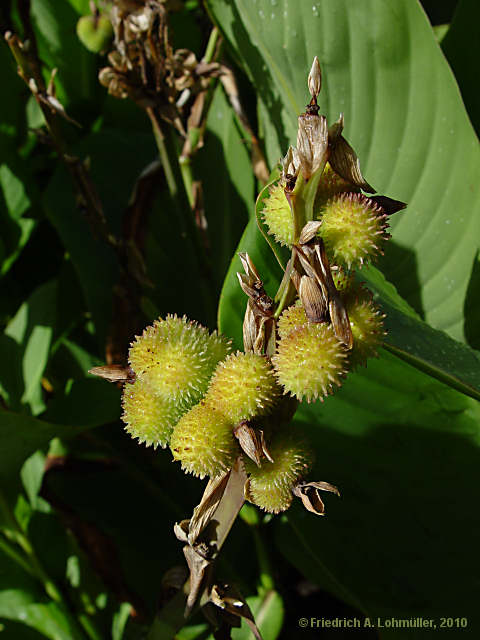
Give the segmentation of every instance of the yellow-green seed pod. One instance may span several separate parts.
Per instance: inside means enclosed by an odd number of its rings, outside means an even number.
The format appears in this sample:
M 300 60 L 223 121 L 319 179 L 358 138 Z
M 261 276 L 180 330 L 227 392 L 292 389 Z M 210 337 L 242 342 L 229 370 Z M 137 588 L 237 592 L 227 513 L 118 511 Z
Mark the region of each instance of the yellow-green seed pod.
M 245 458 L 245 468 L 249 476 L 246 488 L 246 495 L 247 499 L 269 513 L 278 513 L 288 509 L 292 501 L 292 488 L 300 479 L 304 477 L 311 467 L 313 456 L 311 449 L 302 439 L 295 430 L 288 432 L 284 430 L 275 435 L 273 441 L 268 446 L 274 462 L 272 463 L 264 459 L 260 468 L 252 461 Z
M 153 325 L 146 328 L 141 336 L 137 336 L 129 351 L 129 362 L 138 379 L 143 381 L 156 394 L 168 401 L 181 405 L 186 409 L 198 402 L 205 392 L 216 365 L 226 356 L 229 350 L 229 343 L 223 338 L 215 333 L 209 334 L 207 329 L 185 318 L 169 315 L 166 319 L 157 320 Z
M 269 187 L 269 197 L 264 202 L 263 219 L 268 229 L 270 234 L 274 236 L 276 241 L 281 245 L 291 247 L 294 240 L 294 231 L 292 213 L 288 202 L 284 192 L 284 186 L 281 181 Z
M 322 398 L 332 392 L 334 385 L 340 386 L 342 377 L 346 372 L 346 350 L 336 337 L 332 325 L 325 323 L 308 323 L 279 340 L 277 351 L 272 360 L 279 383 L 284 387 L 285 392 L 289 392 L 299 400 L 305 399 L 309 402 L 318 398 Z
M 324 240 L 328 255 L 331 263 L 345 266 L 349 269 L 353 267 L 360 266 L 366 261 L 381 253 L 381 245 L 389 236 L 386 231 L 387 225 L 387 217 L 381 208 L 373 201 L 359 193 L 350 193 L 336 196 L 328 201 L 318 214 L 318 218 L 323 222 L 318 233 Z
M 297 303 L 292 305 L 283 311 L 277 322 L 277 332 L 279 337 L 282 338 L 287 336 L 294 330 L 301 327 L 308 322 L 304 308 L 298 300 Z
M 381 345 L 386 334 L 383 324 L 383 318 L 385 317 L 373 303 L 371 293 L 363 287 L 358 286 L 347 291 L 344 297 L 346 307 L 354 340 L 354 344 L 353 348 L 349 354 L 349 362 L 353 368 L 362 365 L 366 365 L 367 358 L 379 356 L 377 350 Z
M 125 429 L 133 438 L 137 438 L 139 442 L 155 448 L 159 446 L 166 447 L 168 443 L 174 426 L 182 414 L 179 408 L 152 393 L 142 381 L 138 380 L 132 384 L 126 383 L 124 387 L 122 399 L 123 411 L 122 419 L 125 423 Z
M 230 419 L 233 424 L 267 413 L 272 407 L 281 394 L 270 360 L 265 356 L 252 353 L 244 353 L 238 352 L 229 356 L 217 366 L 206 397 L 207 401 L 217 408 Z
M 174 429 L 171 437 L 170 446 L 175 460 L 179 460 L 184 471 L 200 477 L 209 476 L 213 477 L 230 468 L 239 454 L 238 446 L 233 434 L 231 421 L 213 406 L 202 400 L 180 419 Z
M 360 192 L 359 188 L 345 180 L 334 171 L 328 161 L 321 176 L 317 190 L 315 204 L 315 209 L 324 205 L 329 199 L 338 194 L 346 192 Z
M 331 272 L 334 283 L 337 291 L 343 292 L 352 286 L 353 282 L 353 274 L 344 267 L 337 265 L 331 265 Z
M 114 34 L 112 25 L 108 18 L 103 16 L 96 17 L 92 15 L 88 15 L 80 18 L 77 23 L 76 28 L 77 36 L 84 46 L 90 51 L 94 53 L 99 53 L 106 50 L 113 39 Z

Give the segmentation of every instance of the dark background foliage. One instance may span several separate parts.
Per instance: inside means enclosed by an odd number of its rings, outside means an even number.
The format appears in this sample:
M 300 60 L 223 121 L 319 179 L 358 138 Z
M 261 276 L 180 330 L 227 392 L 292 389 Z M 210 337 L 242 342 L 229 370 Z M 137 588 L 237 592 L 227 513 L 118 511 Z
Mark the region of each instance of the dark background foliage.
M 171 127 L 161 124 L 176 192 L 167 180 L 147 113 L 132 101 L 113 98 L 96 79 L 107 59 L 86 50 L 74 34 L 77 20 L 88 11 L 88 0 L 19 0 L 2 3 L 0 27 L 36 44 L 46 82 L 54 67 L 57 99 L 80 127 L 58 117 L 59 134 L 69 155 L 85 160 L 103 206 L 108 230 L 123 242 L 119 253 L 81 205 L 70 175 L 46 137 L 42 111 L 18 73 L 7 43 L 0 42 L 2 97 L 0 104 L 0 320 L 2 324 L 0 374 L 0 629 L 4 639 L 144 638 L 169 595 L 161 584 L 165 571 L 184 562 L 171 525 L 189 514 L 201 495 L 202 483 L 183 474 L 168 453 L 140 447 L 121 430 L 120 389 L 87 375 L 89 367 L 124 361 L 130 339 L 160 314 L 185 314 L 212 328 L 219 327 L 240 345 L 245 298 L 236 283 L 236 249 L 249 250 L 271 293 L 282 274 L 254 222 L 255 198 L 263 185 L 252 169 L 253 130 L 271 170 L 294 137 L 295 119 L 306 101 L 305 77 L 314 54 L 319 56 L 324 74 L 322 107 L 331 121 L 345 111 L 347 136 L 359 154 L 367 179 L 381 191 L 410 204 L 393 222 L 393 237 L 383 260 L 363 275 L 388 313 L 389 337 L 380 358 L 349 380 L 335 397 L 300 409 L 295 426 L 307 432 L 317 451 L 316 474 L 342 488 L 342 499 L 330 498 L 324 520 L 295 508 L 282 517 L 269 518 L 246 508 L 233 530 L 218 562 L 218 575 L 237 584 L 248 599 L 265 638 L 343 637 L 337 629 L 299 629 L 298 618 L 387 616 L 467 619 L 467 627 L 450 630 L 459 637 L 478 636 L 478 444 L 480 369 L 477 350 L 480 345 L 478 139 L 480 108 L 476 79 L 478 4 L 473 0 L 422 2 L 411 0 L 321 0 L 311 3 L 295 0 L 217 0 L 178 2 L 169 16 L 173 47 L 191 49 L 201 59 L 214 23 L 224 39 L 217 58 L 233 69 L 250 128 L 234 112 L 220 81 L 212 80 L 203 146 L 192 157 L 192 176 L 202 184 L 207 232 L 199 232 L 178 163 L 182 140 Z M 175 636 L 182 640 L 208 638 L 211 631 L 199 613 Z M 424 638 L 428 630 L 363 630 L 358 637 Z M 232 632 L 235 640 L 250 637 L 244 628 Z M 138 181 L 148 166 L 151 178 Z

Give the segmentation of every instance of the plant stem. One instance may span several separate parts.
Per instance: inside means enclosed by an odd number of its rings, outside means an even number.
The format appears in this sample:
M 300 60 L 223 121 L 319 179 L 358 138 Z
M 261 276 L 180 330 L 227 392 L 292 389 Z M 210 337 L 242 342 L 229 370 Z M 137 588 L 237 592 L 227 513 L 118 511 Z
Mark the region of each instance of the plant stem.
M 165 143 L 165 138 L 153 108 L 151 107 L 147 107 L 146 112 L 149 117 L 151 122 L 155 140 L 159 154 L 160 160 L 162 164 L 169 192 L 172 199 L 177 196 L 178 190 L 175 178 L 170 161 Z
M 188 200 L 191 209 L 194 209 L 195 202 L 193 190 L 193 186 L 194 182 L 193 177 L 191 166 L 191 161 L 189 156 L 184 155 L 180 155 L 178 162 Z
M 251 529 L 254 540 L 260 571 L 260 581 L 261 587 L 267 591 L 274 590 L 275 586 L 269 557 L 261 532 L 259 525 L 253 525 Z
M 154 109 L 149 107 L 146 111 L 150 119 L 161 162 L 164 170 L 168 189 L 173 203 L 177 211 L 179 219 L 183 224 L 183 231 L 191 240 L 201 275 L 200 280 L 208 324 L 213 325 L 216 317 L 214 300 L 212 294 L 213 287 L 212 282 L 211 268 L 199 236 L 199 231 L 194 221 L 190 203 L 190 199 L 193 195 L 189 195 L 186 189 L 178 189 L 178 178 L 181 178 L 181 171 L 176 170 L 170 161 L 170 157 L 178 157 L 173 140 L 165 137 Z
M 219 36 L 218 28 L 214 26 L 211 31 L 207 44 L 203 58 L 203 62 L 208 63 L 212 61 L 215 51 Z

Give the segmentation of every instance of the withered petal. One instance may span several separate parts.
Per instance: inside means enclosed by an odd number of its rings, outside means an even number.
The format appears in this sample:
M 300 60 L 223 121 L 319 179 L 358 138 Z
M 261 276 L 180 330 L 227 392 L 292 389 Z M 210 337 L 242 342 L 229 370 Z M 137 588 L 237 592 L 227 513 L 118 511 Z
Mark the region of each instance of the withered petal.
M 305 311 L 305 313 L 309 321 L 316 323 L 325 321 L 327 306 L 327 301 L 324 294 L 315 278 L 306 275 L 301 277 L 299 288 L 299 296 Z
M 340 496 L 339 490 L 333 485 L 329 483 L 321 481 L 319 482 L 298 483 L 292 490 L 293 494 L 301 499 L 304 506 L 307 510 L 318 515 L 325 515 L 325 508 L 320 496 L 320 490 L 328 491 Z
M 230 585 L 213 585 L 210 591 L 210 601 L 222 610 L 241 618 L 246 622 L 256 639 L 257 640 L 262 640 L 262 637 L 253 617 L 251 610 L 243 597 L 237 589 Z
M 321 226 L 321 221 L 313 221 L 313 220 L 306 223 L 302 230 L 300 234 L 299 240 L 299 244 L 302 245 L 306 243 L 311 241 L 316 235 Z
M 370 194 L 376 190 L 367 183 L 362 174 L 359 160 L 354 150 L 342 135 L 338 135 L 333 142 L 332 140 L 330 146 L 329 162 L 333 170 L 348 182 L 357 186 Z
M 387 215 L 391 215 L 397 212 L 406 208 L 407 204 L 403 202 L 384 196 L 375 195 L 368 198 L 373 201 L 382 208 Z
M 210 479 L 206 486 L 200 503 L 195 507 L 192 517 L 189 522 L 188 533 L 188 542 L 193 545 L 199 536 L 209 523 L 214 514 L 223 495 L 230 476 L 230 471 L 226 472 L 211 479 Z

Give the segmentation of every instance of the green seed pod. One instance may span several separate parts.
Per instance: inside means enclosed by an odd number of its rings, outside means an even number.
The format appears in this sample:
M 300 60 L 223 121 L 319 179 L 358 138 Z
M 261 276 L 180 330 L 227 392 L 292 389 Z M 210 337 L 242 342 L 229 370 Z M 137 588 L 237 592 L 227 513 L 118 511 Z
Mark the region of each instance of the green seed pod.
M 279 337 L 282 338 L 287 336 L 294 330 L 302 326 L 308 322 L 304 308 L 298 300 L 297 303 L 292 305 L 283 311 L 277 322 L 277 332 Z
M 125 423 L 125 430 L 134 438 L 138 438 L 139 442 L 155 448 L 159 446 L 164 447 L 168 444 L 173 427 L 180 417 L 181 411 L 176 406 L 153 394 L 149 388 L 139 380 L 132 384 L 125 383 L 122 399 L 123 411 L 122 419 Z
M 353 274 L 341 266 L 336 265 L 332 265 L 331 270 L 332 277 L 336 288 L 340 292 L 344 291 L 352 286 L 353 280 Z
M 215 406 L 235 424 L 241 421 L 250 419 L 257 415 L 265 414 L 271 409 L 281 393 L 275 378 L 274 371 L 268 358 L 259 354 L 238 352 L 229 356 L 217 366 L 207 396 L 208 402 Z
M 229 344 L 224 338 L 214 333 L 209 335 L 208 330 L 185 318 L 170 315 L 165 319 L 156 320 L 153 325 L 146 328 L 141 336 L 137 336 L 129 351 L 129 362 L 138 379 L 148 385 L 154 393 L 168 401 L 181 405 L 187 409 L 199 401 L 207 389 L 209 381 L 218 362 L 224 358 L 229 350 Z
M 99 53 L 106 50 L 113 39 L 114 32 L 110 20 L 106 17 L 101 15 L 98 18 L 92 15 L 88 15 L 80 18 L 77 23 L 76 28 L 77 36 L 84 46 L 90 51 L 94 53 Z
M 363 287 L 356 287 L 347 291 L 344 298 L 347 311 L 354 339 L 354 344 L 353 348 L 349 354 L 349 363 L 355 368 L 361 365 L 365 365 L 368 358 L 378 356 L 377 350 L 381 345 L 386 334 L 382 320 L 385 316 L 381 314 L 380 310 L 373 304 L 371 292 Z
M 269 197 L 264 202 L 263 219 L 269 231 L 269 234 L 273 235 L 278 243 L 284 246 L 291 247 L 294 240 L 294 230 L 291 209 L 284 192 L 284 186 L 281 181 L 276 183 L 269 188 Z
M 346 350 L 336 337 L 332 325 L 325 323 L 309 323 L 293 331 L 287 336 L 280 339 L 275 356 L 272 359 L 279 383 L 284 387 L 285 392 L 289 392 L 299 400 L 305 399 L 309 402 L 327 395 L 333 391 L 333 386 L 341 384 L 341 378 L 346 372 Z
M 370 199 L 359 193 L 350 193 L 336 196 L 328 201 L 318 214 L 318 218 L 323 221 L 318 234 L 323 238 L 330 260 L 334 264 L 344 265 L 349 269 L 353 266 L 360 266 L 369 259 L 381 253 L 381 245 L 389 236 L 386 231 L 387 225 L 387 218 L 382 208 Z
M 239 452 L 237 444 L 233 434 L 231 421 L 227 418 L 215 407 L 202 400 L 180 419 L 173 431 L 171 438 L 170 446 L 175 460 L 179 460 L 184 471 L 202 478 L 207 475 L 213 477 L 230 468 L 233 464 Z
M 345 180 L 332 169 L 331 165 L 327 162 L 323 173 L 320 179 L 316 194 L 315 209 L 324 205 L 332 197 L 341 193 L 348 192 L 360 192 L 359 188 Z
M 245 459 L 245 468 L 249 476 L 246 487 L 246 498 L 264 510 L 271 513 L 279 513 L 289 508 L 293 498 L 292 491 L 293 486 L 307 473 L 311 466 L 313 457 L 310 447 L 300 439 L 297 432 L 284 430 L 274 436 L 273 442 L 269 445 L 269 451 L 274 461 L 273 463 L 263 460 L 261 467 L 257 467 L 255 463 L 249 459 Z

